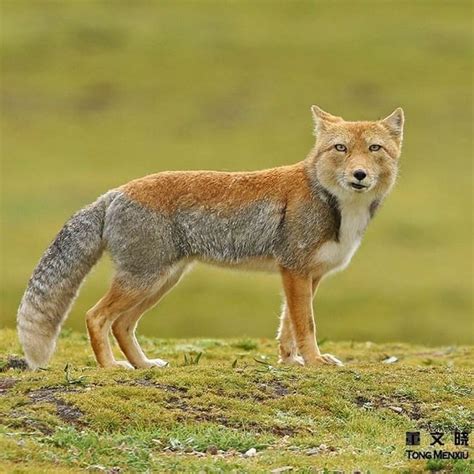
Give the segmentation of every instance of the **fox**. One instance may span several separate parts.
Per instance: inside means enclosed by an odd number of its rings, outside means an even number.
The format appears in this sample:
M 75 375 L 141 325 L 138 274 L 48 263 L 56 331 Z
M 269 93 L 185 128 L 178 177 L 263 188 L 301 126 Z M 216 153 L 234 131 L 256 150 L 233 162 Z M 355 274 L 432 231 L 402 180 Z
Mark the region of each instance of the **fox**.
M 18 334 L 29 368 L 34 370 L 47 365 L 55 349 L 57 338 L 83 280 L 105 251 L 110 255 L 115 271 L 108 291 L 86 314 L 87 331 L 98 366 L 105 368 L 140 368 L 166 367 L 167 361 L 147 358 L 137 341 L 136 329 L 141 316 L 160 301 L 180 280 L 195 261 L 232 268 L 269 271 L 280 273 L 284 297 L 277 336 L 279 363 L 299 366 L 344 365 L 335 355 L 320 352 L 317 342 L 312 300 L 319 285 L 326 276 L 347 267 L 360 244 L 364 231 L 396 181 L 403 138 L 404 112 L 400 107 L 385 118 L 374 121 L 347 121 L 312 105 L 315 144 L 305 159 L 297 163 L 259 171 L 237 172 L 209 171 L 164 171 L 133 180 L 107 192 L 70 218 L 47 249 L 34 270 L 20 303 L 17 318 Z M 127 360 L 115 360 L 109 338 L 111 332 Z

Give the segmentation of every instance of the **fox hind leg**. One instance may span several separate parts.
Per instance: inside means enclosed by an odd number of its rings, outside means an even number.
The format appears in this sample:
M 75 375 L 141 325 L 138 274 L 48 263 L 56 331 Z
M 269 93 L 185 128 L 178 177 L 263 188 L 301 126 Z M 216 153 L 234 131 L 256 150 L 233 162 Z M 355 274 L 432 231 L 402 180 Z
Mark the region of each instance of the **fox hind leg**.
M 144 300 L 138 305 L 119 316 L 112 326 L 112 331 L 114 336 L 117 341 L 122 352 L 130 362 L 131 366 L 135 368 L 163 367 L 167 365 L 167 362 L 160 359 L 148 359 L 139 344 L 136 337 L 135 331 L 138 321 L 145 312 L 156 304 L 162 296 L 155 294 Z
M 157 304 L 160 299 L 178 283 L 185 269 L 185 265 L 179 265 L 164 274 L 154 286 L 155 291 L 136 306 L 122 314 L 116 319 L 112 326 L 113 333 L 122 351 L 132 365 L 137 368 L 163 367 L 168 363 L 160 359 L 148 359 L 141 348 L 136 338 L 135 331 L 139 320 L 144 313 L 152 307 Z
M 86 322 L 90 340 L 97 362 L 102 367 L 121 367 L 134 368 L 125 361 L 116 361 L 113 355 L 109 339 L 109 334 L 113 323 L 121 314 L 139 304 L 148 296 L 149 291 L 129 288 L 116 278 L 113 282 L 109 290 L 97 304 L 87 312 L 86 318 Z

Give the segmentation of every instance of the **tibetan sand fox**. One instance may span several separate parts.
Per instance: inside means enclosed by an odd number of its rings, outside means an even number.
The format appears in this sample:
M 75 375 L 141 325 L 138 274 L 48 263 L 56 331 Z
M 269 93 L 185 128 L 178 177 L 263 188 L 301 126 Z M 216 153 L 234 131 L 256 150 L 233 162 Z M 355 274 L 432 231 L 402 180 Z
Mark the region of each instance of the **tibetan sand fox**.
M 46 251 L 33 273 L 20 305 L 17 318 L 19 338 L 31 369 L 46 365 L 54 350 L 59 331 L 83 279 L 105 250 L 110 253 L 116 272 L 108 292 L 86 315 L 87 327 L 97 362 L 102 367 L 146 368 L 167 365 L 163 360 L 147 358 L 137 342 L 135 330 L 140 317 L 176 285 L 187 268 L 195 261 L 233 267 L 260 269 L 280 272 L 285 295 L 278 335 L 280 363 L 312 366 L 321 363 L 342 365 L 337 358 L 329 354 L 321 354 L 316 341 L 312 302 L 318 284 L 325 275 L 347 266 L 358 246 L 367 225 L 396 180 L 403 133 L 404 112 L 399 108 L 383 120 L 350 122 L 312 106 L 316 141 L 315 145 L 305 160 L 292 165 L 251 172 L 225 172 L 203 171 L 163 172 L 137 179 L 108 192 L 70 218 Z M 114 360 L 109 341 L 111 330 L 128 362 Z

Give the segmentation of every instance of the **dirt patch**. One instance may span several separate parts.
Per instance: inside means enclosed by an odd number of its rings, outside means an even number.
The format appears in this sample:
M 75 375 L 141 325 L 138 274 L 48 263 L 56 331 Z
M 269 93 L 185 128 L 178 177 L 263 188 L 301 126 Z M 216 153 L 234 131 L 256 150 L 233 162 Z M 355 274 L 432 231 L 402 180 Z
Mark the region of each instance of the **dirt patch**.
M 135 382 L 140 385 L 152 387 L 163 390 L 170 393 L 179 393 L 183 394 L 188 392 L 188 389 L 184 387 L 178 387 L 171 385 L 158 383 L 151 380 L 145 379 L 140 379 Z
M 364 410 L 370 411 L 370 410 L 383 408 L 408 417 L 409 419 L 417 421 L 422 417 L 420 402 L 414 400 L 408 397 L 398 395 L 390 396 L 383 396 L 376 398 L 369 399 L 369 398 L 360 395 L 355 398 L 355 402 L 358 407 Z
M 274 435 L 281 437 L 288 436 L 292 436 L 296 434 L 299 430 L 296 429 L 292 427 L 286 426 L 272 426 L 270 430 Z
M 172 396 L 167 399 L 167 407 L 171 410 L 179 410 L 186 414 L 177 416 L 177 422 L 187 423 L 191 418 L 193 421 L 202 422 L 214 423 L 228 428 L 252 430 L 259 433 L 266 433 L 270 432 L 275 435 L 282 437 L 295 435 L 299 430 L 293 427 L 276 425 L 268 426 L 263 426 L 255 422 L 235 420 L 227 417 L 221 411 L 215 410 L 209 407 L 204 407 L 194 406 L 189 403 L 190 399 L 184 399 Z
M 47 436 L 51 435 L 54 431 L 54 429 L 43 422 L 39 420 L 31 418 L 30 416 L 21 411 L 14 410 L 9 413 L 9 420 L 0 419 L 0 424 L 14 428 L 18 428 L 24 431 L 31 432 L 39 432 Z
M 5 395 L 7 394 L 8 390 L 12 388 L 18 381 L 19 380 L 9 377 L 1 379 L 0 380 L 0 396 Z
M 4 419 L 0 418 L 0 424 L 24 430 L 30 432 L 40 432 L 45 435 L 50 435 L 55 431 L 55 427 L 46 422 L 36 418 L 36 404 L 41 404 L 45 403 L 54 405 L 56 409 L 56 415 L 65 422 L 83 428 L 86 424 L 80 419 L 84 416 L 83 412 L 73 405 L 57 397 L 61 394 L 75 392 L 79 391 L 76 389 L 66 389 L 63 387 L 49 387 L 30 391 L 26 394 L 28 398 L 27 403 L 23 400 L 17 404 L 17 407 L 8 413 L 8 418 Z M 10 378 L 8 379 L 2 379 L 0 387 L 12 387 L 18 380 Z M 22 408 L 29 406 L 28 411 Z
M 10 369 L 16 369 L 24 371 L 28 369 L 28 365 L 25 359 L 14 355 L 8 355 L 6 361 L 1 359 L 0 364 L 0 372 L 2 372 L 6 371 Z
M 266 389 L 268 391 L 272 392 L 274 398 L 278 398 L 283 397 L 289 394 L 290 394 L 290 389 L 284 384 L 281 381 L 277 380 L 271 380 L 273 381 L 266 383 L 268 384 L 262 384 Z
M 356 405 L 360 408 L 364 407 L 364 406 L 366 403 L 370 403 L 370 400 L 366 397 L 358 395 L 355 399 L 354 401 Z
M 56 405 L 56 413 L 59 418 L 66 422 L 83 426 L 85 424 L 81 420 L 84 414 L 82 411 L 73 405 L 57 397 L 58 394 L 65 393 L 77 392 L 77 390 L 66 390 L 60 387 L 48 388 L 35 390 L 28 393 L 28 396 L 33 403 L 50 403 Z
M 118 383 L 129 386 L 135 386 L 139 385 L 140 386 L 151 387 L 163 390 L 169 393 L 179 393 L 184 394 L 188 392 L 188 388 L 184 387 L 178 387 L 171 385 L 159 383 L 147 378 L 131 380 L 117 380 L 117 384 Z

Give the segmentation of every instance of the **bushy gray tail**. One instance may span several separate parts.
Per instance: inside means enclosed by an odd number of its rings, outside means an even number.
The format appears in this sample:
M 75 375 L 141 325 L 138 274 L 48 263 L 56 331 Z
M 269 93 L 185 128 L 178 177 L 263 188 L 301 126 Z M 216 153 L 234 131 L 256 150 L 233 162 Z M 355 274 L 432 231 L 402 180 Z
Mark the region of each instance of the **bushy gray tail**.
M 82 281 L 101 255 L 103 250 L 102 233 L 106 210 L 109 200 L 105 194 L 95 202 L 81 210 L 71 217 L 42 256 L 30 279 L 20 304 L 17 316 L 17 326 L 20 341 L 30 368 L 34 369 L 46 365 L 54 350 L 61 327 L 74 300 Z

